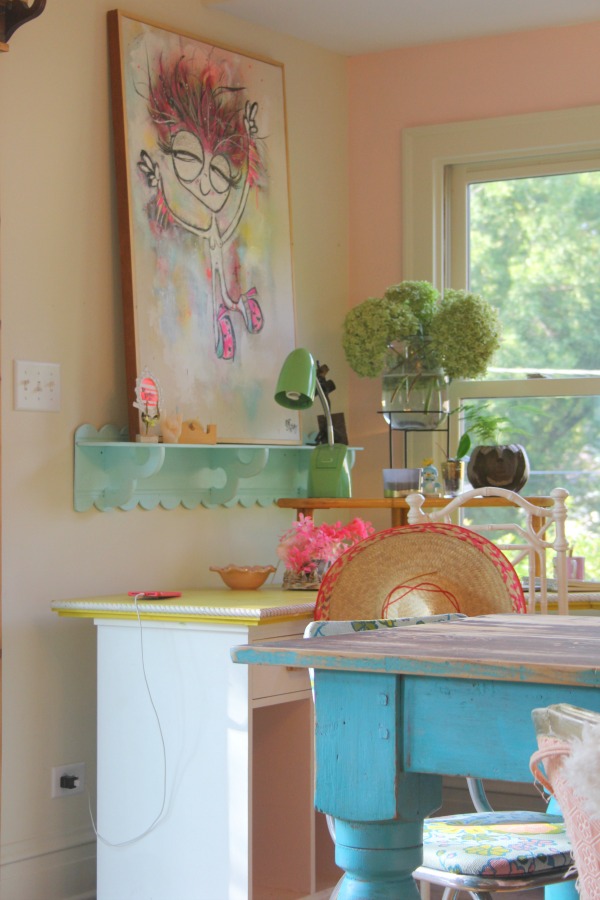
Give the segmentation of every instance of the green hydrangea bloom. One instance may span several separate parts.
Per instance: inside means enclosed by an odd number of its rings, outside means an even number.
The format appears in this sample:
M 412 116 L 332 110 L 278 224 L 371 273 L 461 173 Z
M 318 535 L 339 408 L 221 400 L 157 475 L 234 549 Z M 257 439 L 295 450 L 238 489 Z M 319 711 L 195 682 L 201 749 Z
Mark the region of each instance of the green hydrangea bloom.
M 342 342 L 347 361 L 357 374 L 364 377 L 375 377 L 381 374 L 386 367 L 389 347 L 394 342 L 417 339 L 425 334 L 433 316 L 439 293 L 427 282 L 403 282 L 387 289 L 383 298 L 368 298 L 348 313 L 344 322 Z
M 461 290 L 446 290 L 431 326 L 431 337 L 433 346 L 441 358 L 443 368 L 449 378 L 479 378 L 485 375 L 491 357 L 500 344 L 500 325 L 497 311 L 486 301 L 478 295 Z
M 384 295 L 384 299 L 395 305 L 407 306 L 416 317 L 419 323 L 422 334 L 427 334 L 436 311 L 439 293 L 429 282 L 421 281 L 405 281 L 387 288 Z

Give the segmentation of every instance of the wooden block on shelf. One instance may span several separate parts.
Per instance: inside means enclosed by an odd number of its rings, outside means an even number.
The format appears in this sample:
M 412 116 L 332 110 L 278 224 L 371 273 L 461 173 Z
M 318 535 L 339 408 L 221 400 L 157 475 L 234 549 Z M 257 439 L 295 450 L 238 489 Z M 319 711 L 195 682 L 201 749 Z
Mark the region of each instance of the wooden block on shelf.
M 206 431 L 198 420 L 187 420 L 182 423 L 182 428 L 178 443 L 183 444 L 216 444 L 217 440 L 217 428 L 216 424 L 208 424 Z
M 148 435 L 136 434 L 136 443 L 159 443 L 159 439 L 158 435 Z

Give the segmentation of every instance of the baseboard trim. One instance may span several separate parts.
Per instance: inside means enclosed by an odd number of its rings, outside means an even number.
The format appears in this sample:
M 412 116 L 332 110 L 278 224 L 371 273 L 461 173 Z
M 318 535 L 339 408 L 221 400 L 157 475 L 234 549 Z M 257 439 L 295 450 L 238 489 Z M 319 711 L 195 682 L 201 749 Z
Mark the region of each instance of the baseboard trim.
M 88 827 L 54 837 L 37 838 L 5 844 L 0 848 L 0 866 L 24 861 L 47 854 L 70 850 L 70 849 L 88 844 L 95 843 L 96 837 L 92 828 Z
M 87 841 L 82 831 L 75 842 L 69 846 L 55 847 L 60 841 L 50 841 L 33 849 L 36 842 L 22 842 L 4 847 L 0 867 L 0 895 L 3 900 L 43 900 L 96 900 L 96 841 L 89 839 L 89 834 L 86 830 Z

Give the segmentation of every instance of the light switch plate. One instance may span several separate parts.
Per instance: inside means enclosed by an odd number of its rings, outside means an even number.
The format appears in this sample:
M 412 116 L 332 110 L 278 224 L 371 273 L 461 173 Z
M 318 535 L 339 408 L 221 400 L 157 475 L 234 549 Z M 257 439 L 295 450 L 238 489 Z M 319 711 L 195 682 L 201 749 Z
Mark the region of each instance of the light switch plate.
M 14 360 L 13 382 L 14 392 L 14 410 L 45 411 L 55 412 L 60 410 L 60 365 L 56 363 L 46 363 Z

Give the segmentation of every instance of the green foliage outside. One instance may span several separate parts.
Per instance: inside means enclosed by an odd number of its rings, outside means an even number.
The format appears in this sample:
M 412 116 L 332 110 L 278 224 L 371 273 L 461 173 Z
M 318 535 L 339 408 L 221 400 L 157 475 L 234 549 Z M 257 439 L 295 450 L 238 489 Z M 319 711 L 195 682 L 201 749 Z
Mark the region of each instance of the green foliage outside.
M 565 175 L 536 177 L 473 185 L 470 190 L 470 290 L 482 295 L 499 309 L 503 333 L 501 346 L 493 358 L 493 366 L 524 369 L 535 374 L 536 370 L 600 370 L 600 172 L 586 172 Z M 600 398 L 596 397 L 490 401 L 489 410 L 509 418 L 516 430 L 512 441 L 526 446 L 533 472 L 523 492 L 531 495 L 548 493 L 553 487 L 562 486 L 570 490 L 568 533 L 578 555 L 586 555 L 586 578 L 600 579 Z
M 523 179 L 475 185 L 470 190 L 470 289 L 482 294 L 499 309 L 503 328 L 502 346 L 494 358 L 494 365 L 510 367 L 572 369 L 598 369 L 600 361 L 597 339 L 600 328 L 600 279 L 598 275 L 598 254 L 600 250 L 600 172 Z

